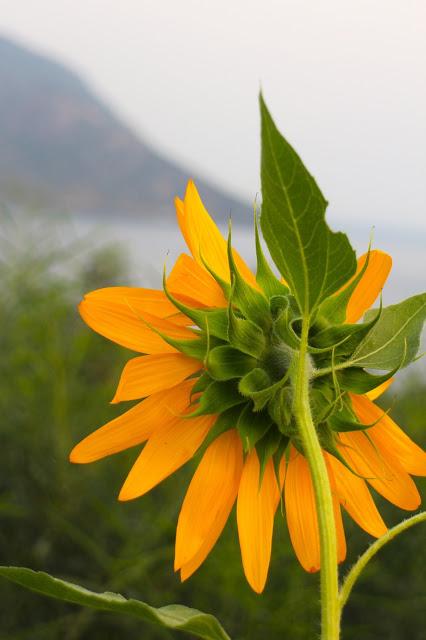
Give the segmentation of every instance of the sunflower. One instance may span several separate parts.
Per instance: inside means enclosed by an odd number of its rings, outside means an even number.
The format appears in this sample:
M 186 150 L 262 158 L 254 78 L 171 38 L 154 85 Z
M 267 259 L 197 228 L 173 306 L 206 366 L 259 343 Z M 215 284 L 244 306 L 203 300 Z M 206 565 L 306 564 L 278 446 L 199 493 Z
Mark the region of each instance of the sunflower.
M 257 234 L 257 276 L 224 238 L 204 207 L 194 184 L 189 181 L 184 200 L 176 199 L 177 220 L 191 255 L 181 254 L 164 283 L 164 290 L 123 287 L 106 288 L 87 293 L 79 308 L 82 318 L 95 332 L 140 354 L 125 365 L 113 402 L 140 400 L 134 407 L 86 437 L 71 451 L 70 460 L 75 463 L 88 463 L 146 442 L 121 488 L 118 499 L 125 501 L 142 496 L 200 452 L 201 458 L 184 498 L 177 524 L 175 567 L 184 581 L 199 568 L 217 541 L 235 504 L 243 568 L 249 584 L 259 594 L 264 588 L 269 567 L 275 515 L 282 501 L 293 548 L 303 568 L 311 573 L 320 569 L 320 544 L 312 479 L 292 416 L 291 387 L 288 374 L 297 333 L 297 311 L 286 284 L 274 276 L 263 255 Z M 311 380 L 312 406 L 332 488 L 339 563 L 345 559 L 346 546 L 341 507 L 369 534 L 379 538 L 387 529 L 370 493 L 369 485 L 397 507 L 415 511 L 421 500 L 411 475 L 426 475 L 426 454 L 373 401 L 391 384 L 391 376 L 376 376 L 375 388 L 364 394 L 352 393 L 343 372 L 335 372 L 332 360 L 331 373 Z M 375 249 L 359 259 L 343 321 L 354 327 L 378 296 L 391 269 L 391 257 Z M 327 329 L 312 327 L 312 370 L 330 363 L 330 350 L 320 348 Z M 339 358 L 339 349 L 333 349 L 333 358 Z

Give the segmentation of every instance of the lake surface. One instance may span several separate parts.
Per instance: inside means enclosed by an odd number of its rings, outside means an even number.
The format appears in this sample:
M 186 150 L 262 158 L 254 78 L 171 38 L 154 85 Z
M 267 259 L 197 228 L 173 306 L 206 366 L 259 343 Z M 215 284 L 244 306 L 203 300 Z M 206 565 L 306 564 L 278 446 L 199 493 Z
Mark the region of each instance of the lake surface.
M 79 237 L 89 238 L 91 247 L 108 243 L 116 244 L 122 248 L 129 260 L 131 283 L 137 286 L 148 286 L 161 287 L 161 276 L 163 264 L 170 270 L 179 254 L 187 250 L 175 222 L 158 224 L 142 222 L 126 219 L 108 219 L 101 222 L 77 216 L 70 220 L 68 231 Z M 379 248 L 391 254 L 393 258 L 393 268 L 383 293 L 384 304 L 391 304 L 425 289 L 426 262 L 425 233 L 410 233 L 403 229 L 388 228 L 376 231 L 373 247 Z M 252 267 L 255 265 L 255 248 L 252 228 L 238 225 L 233 227 L 233 244 Z M 345 228 L 358 254 L 364 253 L 368 246 L 370 229 L 353 226 Z

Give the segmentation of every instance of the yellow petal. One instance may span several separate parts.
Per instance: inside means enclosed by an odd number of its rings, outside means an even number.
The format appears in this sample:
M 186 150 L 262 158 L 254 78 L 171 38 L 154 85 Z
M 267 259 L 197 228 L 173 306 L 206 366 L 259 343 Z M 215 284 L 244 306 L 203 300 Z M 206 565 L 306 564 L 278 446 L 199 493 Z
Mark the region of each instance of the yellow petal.
M 230 278 L 227 250 L 227 243 L 205 208 L 193 182 L 189 180 L 182 208 L 181 201 L 177 200 L 176 205 L 178 222 L 187 245 L 196 261 L 203 267 L 203 259 L 215 273 L 223 279 L 229 282 Z M 258 288 L 255 277 L 246 264 L 236 251 L 232 251 L 238 269 L 243 278 L 254 287 Z
M 213 441 L 204 454 L 188 488 L 180 513 L 177 526 L 175 556 L 175 571 L 190 562 L 202 549 L 211 548 L 221 533 L 237 496 L 243 462 L 243 457 L 241 441 L 235 429 L 224 433 Z
M 370 253 L 369 262 L 367 268 L 352 294 L 347 307 L 346 318 L 347 323 L 356 323 L 372 305 L 382 289 L 392 267 L 392 258 L 387 254 L 378 250 L 372 250 Z M 358 263 L 357 271 L 354 277 L 358 274 L 366 262 L 367 254 L 365 254 L 359 258 Z
M 206 269 L 201 267 L 194 259 L 185 254 L 181 254 L 175 264 L 167 280 L 167 285 L 169 290 L 175 297 L 188 304 L 197 307 L 203 306 L 214 307 L 227 307 L 227 301 L 222 290 L 218 284 Z
M 364 480 L 355 475 L 333 456 L 325 453 L 328 466 L 334 478 L 337 496 L 340 502 L 345 508 L 349 514 L 358 525 L 374 537 L 379 537 L 387 532 L 387 528 L 378 511 L 368 488 Z
M 285 502 L 287 522 L 291 541 L 298 560 L 305 570 L 311 573 L 320 570 L 320 552 L 319 533 L 313 486 L 310 471 L 306 459 L 292 447 L 290 459 L 287 468 L 285 483 Z M 340 509 L 337 497 L 334 492 L 333 501 L 338 551 L 338 561 L 342 562 L 346 555 L 346 544 Z
M 266 466 L 262 483 L 259 489 L 259 480 L 260 466 L 256 451 L 254 448 L 246 459 L 243 470 L 238 494 L 237 509 L 237 515 L 238 531 L 244 572 L 249 583 L 255 592 L 259 593 L 263 591 L 268 572 L 270 560 L 274 519 L 279 500 L 279 491 L 272 460 L 269 460 Z
M 202 368 L 202 363 L 181 353 L 172 353 L 170 354 L 155 354 L 136 357 L 127 362 L 123 370 L 116 393 L 112 401 L 113 403 L 145 397 L 162 390 L 171 388 L 189 376 Z
M 366 424 L 370 424 L 380 418 L 380 421 L 373 427 L 368 429 L 368 433 L 373 442 L 383 456 L 396 459 L 403 469 L 410 474 L 422 476 L 426 476 L 426 452 L 411 440 L 389 416 L 383 412 L 383 410 L 368 399 L 362 396 L 351 394 L 353 408 L 360 421 Z
M 389 387 L 393 382 L 395 378 L 390 378 L 390 379 L 380 385 L 371 391 L 366 393 L 366 397 L 370 400 L 374 400 L 381 396 Z
M 143 495 L 191 459 L 204 440 L 216 417 L 211 415 L 194 418 L 182 418 L 178 417 L 173 421 L 168 422 L 157 429 L 150 438 L 132 468 L 119 494 L 119 500 L 130 500 Z
M 365 433 L 357 432 L 339 433 L 339 440 L 338 449 L 353 470 L 362 476 L 383 496 L 392 503 L 403 509 L 410 510 L 416 509 L 420 503 L 420 497 L 414 482 L 408 474 L 394 458 L 379 450 L 372 444 Z
M 153 394 L 120 416 L 109 422 L 88 436 L 75 446 L 70 455 L 70 461 L 74 463 L 88 463 L 116 453 L 142 443 L 150 437 L 156 429 L 167 423 L 175 420 L 176 415 L 182 414 L 190 405 L 190 393 L 194 384 L 194 380 L 188 380 L 172 388 Z
M 107 301 L 93 296 L 84 299 L 79 306 L 79 311 L 86 324 L 99 334 L 129 349 L 144 353 L 173 353 L 177 350 L 168 344 L 156 333 L 150 329 L 147 323 L 172 338 L 181 339 L 193 339 L 194 335 L 189 329 L 179 326 L 168 320 L 159 318 L 147 313 L 139 314 L 126 303 L 118 303 L 114 301 Z

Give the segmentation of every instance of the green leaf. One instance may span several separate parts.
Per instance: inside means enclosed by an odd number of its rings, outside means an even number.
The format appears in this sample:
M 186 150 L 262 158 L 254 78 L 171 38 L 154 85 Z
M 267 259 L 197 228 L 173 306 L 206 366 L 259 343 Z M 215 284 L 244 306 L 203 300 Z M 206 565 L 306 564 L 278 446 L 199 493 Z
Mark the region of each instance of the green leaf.
M 206 360 L 206 366 L 211 377 L 217 380 L 229 380 L 235 378 L 241 378 L 245 375 L 257 365 L 256 359 L 228 345 L 223 345 L 213 348 L 209 353 Z
M 147 622 L 171 629 L 190 633 L 197 637 L 207 640 L 230 640 L 228 635 L 214 616 L 182 605 L 169 605 L 158 608 L 154 608 L 143 602 L 133 599 L 126 599 L 122 595 L 108 592 L 102 593 L 93 592 L 78 585 L 55 578 L 44 572 L 36 572 L 27 568 L 13 567 L 0 567 L 0 574 L 7 579 L 35 592 L 60 600 L 100 610 L 133 616 Z
M 415 357 L 419 348 L 421 333 L 426 316 L 426 292 L 412 297 L 400 303 L 384 308 L 378 321 L 353 353 L 348 366 L 353 366 L 384 370 L 391 370 L 399 366 L 403 367 L 410 363 Z M 368 311 L 365 317 L 368 321 L 374 311 Z M 406 355 L 404 361 L 401 365 L 401 356 L 404 352 L 406 348 Z
M 260 104 L 262 127 L 261 139 L 262 143 L 261 170 L 262 192 L 262 201 L 261 228 L 273 260 L 289 285 L 298 302 L 302 315 L 309 317 L 323 300 L 334 293 L 348 281 L 356 271 L 356 261 L 355 254 L 345 234 L 331 232 L 325 221 L 325 212 L 327 204 L 314 179 L 307 171 L 298 155 L 282 136 L 276 127 L 261 96 Z

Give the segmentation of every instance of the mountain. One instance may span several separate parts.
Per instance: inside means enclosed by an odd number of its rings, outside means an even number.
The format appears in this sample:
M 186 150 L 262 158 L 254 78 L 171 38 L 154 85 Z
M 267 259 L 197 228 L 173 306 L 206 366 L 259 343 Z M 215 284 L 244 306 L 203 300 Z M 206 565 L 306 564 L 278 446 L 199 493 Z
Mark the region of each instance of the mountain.
M 0 201 L 23 203 L 58 211 L 66 211 L 90 214 L 128 215 L 149 217 L 163 215 L 172 210 L 174 195 L 183 194 L 188 177 L 193 177 L 207 206 L 217 218 L 226 219 L 231 214 L 236 221 L 251 218 L 250 208 L 160 155 L 114 115 L 107 105 L 97 98 L 82 79 L 63 65 L 0 36 Z

